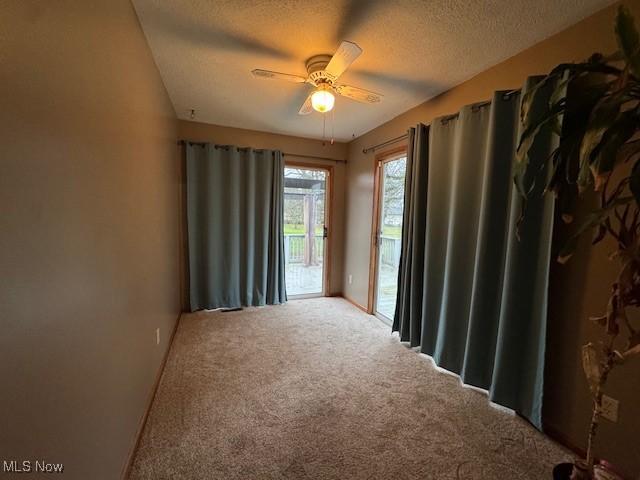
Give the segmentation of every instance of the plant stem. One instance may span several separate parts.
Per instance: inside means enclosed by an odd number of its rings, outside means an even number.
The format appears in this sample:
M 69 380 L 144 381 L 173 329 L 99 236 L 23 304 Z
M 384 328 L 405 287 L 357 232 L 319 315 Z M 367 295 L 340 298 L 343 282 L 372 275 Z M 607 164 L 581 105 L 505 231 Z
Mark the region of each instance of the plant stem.
M 594 459 L 594 446 L 596 434 L 602 409 L 603 388 L 607 381 L 609 372 L 610 372 L 614 365 L 614 356 L 611 345 L 605 348 L 606 357 L 595 394 L 594 395 L 593 411 L 589 431 L 587 450 L 587 456 L 586 460 L 590 474 L 593 475 Z
M 599 425 L 599 420 L 601 408 L 602 400 L 602 392 L 599 386 L 598 389 L 594 397 L 593 410 L 589 431 L 587 451 L 587 456 L 586 460 L 589 468 L 589 471 L 593 471 L 594 460 L 593 455 L 593 448 L 598 425 Z

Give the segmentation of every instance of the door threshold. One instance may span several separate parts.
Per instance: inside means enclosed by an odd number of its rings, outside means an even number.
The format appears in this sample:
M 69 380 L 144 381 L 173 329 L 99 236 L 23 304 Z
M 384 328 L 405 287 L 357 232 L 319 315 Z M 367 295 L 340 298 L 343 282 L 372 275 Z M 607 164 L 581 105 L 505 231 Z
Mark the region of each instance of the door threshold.
M 289 295 L 287 297 L 288 300 L 298 300 L 316 298 L 320 298 L 326 296 L 322 293 L 313 293 L 309 294 L 305 294 Z
M 392 326 L 393 324 L 393 320 L 383 314 L 378 312 L 374 312 L 374 316 L 383 323 L 388 326 Z

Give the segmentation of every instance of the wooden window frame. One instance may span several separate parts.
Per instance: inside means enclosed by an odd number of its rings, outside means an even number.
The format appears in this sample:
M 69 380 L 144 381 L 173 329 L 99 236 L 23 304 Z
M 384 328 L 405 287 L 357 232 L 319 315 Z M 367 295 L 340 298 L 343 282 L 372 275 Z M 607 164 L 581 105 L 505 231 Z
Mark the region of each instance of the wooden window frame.
M 405 144 L 382 152 L 374 157 L 374 183 L 373 200 L 372 223 L 370 243 L 369 276 L 367 308 L 367 313 L 377 316 L 375 310 L 375 299 L 376 281 L 378 266 L 378 250 L 377 239 L 380 226 L 380 220 L 379 215 L 380 211 L 381 195 L 381 177 L 384 164 L 398 159 L 407 155 L 408 146 Z

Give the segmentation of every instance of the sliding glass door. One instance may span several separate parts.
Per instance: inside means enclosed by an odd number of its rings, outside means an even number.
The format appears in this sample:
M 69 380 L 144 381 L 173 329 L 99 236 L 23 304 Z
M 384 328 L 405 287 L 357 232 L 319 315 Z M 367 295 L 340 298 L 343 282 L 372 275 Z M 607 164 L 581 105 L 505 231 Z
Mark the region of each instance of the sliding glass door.
M 378 160 L 377 173 L 377 217 L 374 243 L 375 257 L 374 301 L 373 310 L 376 315 L 389 323 L 393 320 L 396 302 L 398 271 L 400 259 L 404 196 L 404 186 L 406 166 L 406 153 L 402 153 Z
M 325 265 L 327 230 L 327 182 L 329 173 L 326 169 L 287 165 L 285 169 L 284 190 L 284 239 L 286 288 L 288 297 L 305 296 L 319 296 L 325 294 Z

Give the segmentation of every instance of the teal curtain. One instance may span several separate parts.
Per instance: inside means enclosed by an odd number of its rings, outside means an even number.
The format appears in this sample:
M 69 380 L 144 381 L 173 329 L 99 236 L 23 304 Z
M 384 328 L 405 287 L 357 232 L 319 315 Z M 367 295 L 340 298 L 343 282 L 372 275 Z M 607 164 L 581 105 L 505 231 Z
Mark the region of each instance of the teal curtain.
M 393 331 L 399 331 L 402 339 L 409 342 L 414 347 L 420 345 L 423 290 L 423 268 L 425 251 L 424 246 L 426 227 L 426 216 L 428 169 L 429 128 L 422 123 L 408 131 L 408 142 L 405 181 L 405 192 L 401 246 L 401 254 L 398 275 L 398 294 L 393 326 Z
M 284 271 L 283 206 L 284 191 L 283 186 L 284 164 L 281 152 L 193 143 L 185 145 L 187 180 L 187 215 L 190 307 L 192 311 L 225 307 L 258 306 L 286 302 Z
M 405 199 L 405 219 L 398 299 L 393 329 L 399 331 L 401 339 L 431 356 L 438 365 L 459 375 L 464 383 L 488 390 L 492 401 L 516 410 L 540 429 L 541 424 L 546 328 L 547 292 L 554 204 L 550 196 L 533 195 L 527 206 L 527 214 L 518 232 L 517 225 L 522 209 L 521 200 L 513 185 L 512 170 L 518 138 L 525 127 L 520 120 L 521 93 L 517 92 L 496 92 L 492 101 L 465 107 L 456 115 L 435 119 L 429 129 L 429 139 L 411 147 L 408 160 L 413 172 L 421 172 L 426 179 L 426 194 L 413 177 L 407 176 Z M 532 162 L 543 164 L 558 140 L 549 132 L 541 132 L 532 153 Z M 547 99 L 543 92 L 532 109 L 532 119 Z M 525 92 L 535 85 L 536 79 L 526 81 Z M 409 138 L 419 138 L 415 131 Z M 414 290 L 421 285 L 420 295 Z M 424 220 L 424 236 L 421 225 Z

